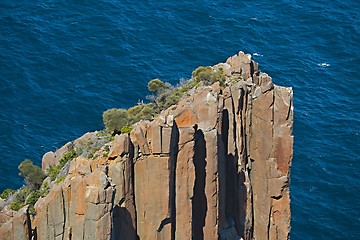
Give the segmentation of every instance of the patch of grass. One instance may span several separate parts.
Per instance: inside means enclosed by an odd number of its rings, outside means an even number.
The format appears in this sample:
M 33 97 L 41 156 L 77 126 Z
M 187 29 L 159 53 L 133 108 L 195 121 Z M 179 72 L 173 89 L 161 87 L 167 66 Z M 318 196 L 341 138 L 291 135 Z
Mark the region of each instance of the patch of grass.
M 244 80 L 242 76 L 234 76 L 230 78 L 230 82 L 233 83 L 234 83 Z
M 59 164 L 54 166 L 49 166 L 49 168 L 47 170 L 48 175 L 51 179 L 53 181 L 55 180 L 60 172 L 60 171 L 66 164 L 67 163 L 72 160 L 78 156 L 77 152 L 73 149 L 64 154 L 64 156 L 59 160 Z
M 69 151 L 59 160 L 59 167 L 60 169 L 66 165 L 66 163 L 72 160 L 78 156 L 75 150 L 74 149 Z
M 48 171 L 47 169 L 48 175 L 51 179 L 53 181 L 55 180 L 60 171 L 59 166 L 60 165 L 57 165 L 53 166 L 49 166 Z
M 114 141 L 114 136 L 110 136 L 112 137 L 108 137 L 107 140 L 109 142 Z
M 65 176 L 62 176 L 58 178 L 55 180 L 55 183 L 59 183 L 63 181 L 65 178 Z
M 49 186 L 48 182 L 45 182 L 43 185 L 42 189 L 40 191 L 41 196 L 44 197 L 48 194 L 50 190 L 50 186 Z
M 98 147 L 93 147 L 88 155 L 89 160 L 90 158 L 94 160 L 95 159 L 100 155 L 96 154 L 97 152 L 100 148 Z

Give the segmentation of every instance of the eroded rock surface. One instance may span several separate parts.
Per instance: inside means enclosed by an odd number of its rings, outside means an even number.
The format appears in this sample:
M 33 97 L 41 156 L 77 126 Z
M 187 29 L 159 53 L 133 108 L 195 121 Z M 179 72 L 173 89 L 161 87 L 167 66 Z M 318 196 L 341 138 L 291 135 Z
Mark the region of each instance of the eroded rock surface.
M 49 194 L 34 205 L 37 212 L 36 217 L 30 217 L 25 208 L 0 227 L 0 236 L 9 236 L 5 239 L 136 239 L 146 240 L 163 239 L 183 240 L 188 239 L 288 239 L 290 230 L 290 206 L 289 177 L 292 158 L 293 138 L 292 134 L 293 116 L 292 89 L 274 85 L 268 75 L 258 71 L 258 65 L 252 60 L 250 55 L 240 52 L 223 63 L 213 66 L 214 69 L 222 68 L 227 77 L 226 87 L 220 87 L 219 83 L 196 89 L 193 94 L 182 99 L 177 105 L 165 110 L 152 121 L 141 121 L 135 125 L 130 135 L 115 136 L 108 156 L 101 155 L 92 161 L 81 156 L 70 162 L 69 173 L 64 181 L 53 186 Z M 55 154 L 49 153 L 44 156 L 43 168 L 56 162 Z

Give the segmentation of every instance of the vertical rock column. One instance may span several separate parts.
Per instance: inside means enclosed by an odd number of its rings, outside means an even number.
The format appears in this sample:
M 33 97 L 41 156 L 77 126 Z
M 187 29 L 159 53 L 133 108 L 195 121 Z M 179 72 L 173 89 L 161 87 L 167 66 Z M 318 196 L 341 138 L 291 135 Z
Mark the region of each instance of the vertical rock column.
M 225 216 L 225 208 L 219 208 L 219 188 L 220 184 L 219 171 L 224 172 L 224 163 L 218 163 L 224 160 L 224 150 L 220 138 L 220 130 L 223 102 L 220 93 L 219 84 L 209 87 L 205 87 L 191 97 L 180 102 L 176 108 L 166 110 L 151 123 L 144 121 L 137 124 L 131 133 L 131 139 L 134 145 L 135 157 L 134 161 L 135 179 L 135 200 L 137 215 L 137 232 L 140 239 L 217 239 L 219 224 L 224 224 L 224 217 L 219 219 L 219 215 Z
M 292 133 L 293 114 L 292 111 L 292 92 L 291 88 L 278 87 L 273 85 L 270 77 L 266 74 L 260 73 L 258 77 L 253 80 L 255 84 L 252 89 L 252 105 L 249 150 L 249 157 L 251 162 L 250 173 L 250 180 L 252 188 L 253 214 L 253 237 L 256 239 L 288 239 L 290 230 L 290 207 L 289 184 L 289 174 L 291 165 L 293 140 Z
M 28 208 L 29 207 L 25 206 L 16 213 L 10 221 L 1 226 L 0 231 L 0 238 L 3 240 L 31 240 L 32 238 L 32 234 L 30 217 L 28 212 Z
M 170 189 L 170 157 L 169 152 L 171 136 L 171 126 L 167 124 L 164 119 L 159 118 L 151 123 L 144 121 L 137 124 L 131 133 L 131 139 L 134 145 L 134 150 L 135 154 L 134 163 L 135 202 L 137 215 L 137 233 L 140 239 L 148 240 L 159 239 L 171 239 L 171 233 L 172 225 L 170 204 L 171 200 Z
M 272 89 L 263 93 L 261 91 L 261 86 L 254 85 L 252 89 L 252 107 L 250 137 L 249 151 L 251 168 L 250 177 L 253 193 L 254 239 L 268 239 L 268 229 L 270 218 L 271 199 L 268 194 L 269 190 L 269 185 L 268 183 L 273 165 L 273 159 L 271 159 L 271 155 L 273 144 L 273 101 L 274 97 Z M 264 81 L 271 81 L 268 76 L 261 74 L 260 79 Z
M 219 208 L 219 186 L 220 182 L 219 175 L 219 167 L 224 165 L 219 163 L 219 151 L 221 152 L 223 146 L 219 145 L 219 124 L 221 124 L 221 117 L 222 101 L 219 101 L 220 86 L 217 84 L 211 87 L 206 87 L 185 101 L 179 103 L 178 108 L 173 112 L 175 121 L 180 130 L 179 150 L 176 168 L 176 235 L 176 239 L 217 239 L 219 224 L 223 224 L 219 218 L 223 209 Z M 191 212 L 189 208 L 189 204 L 191 207 Z
M 251 55 L 239 52 L 239 54 L 231 57 L 224 64 L 218 64 L 217 68 L 222 67 L 227 77 L 236 80 L 223 90 L 224 104 L 221 132 L 222 138 L 225 149 L 225 162 L 226 170 L 223 175 L 219 169 L 220 182 L 225 181 L 225 190 L 220 190 L 226 193 L 224 203 L 219 206 L 226 209 L 225 219 L 226 223 L 220 231 L 220 239 L 226 239 L 231 238 L 237 234 L 245 239 L 289 239 L 290 223 L 289 174 L 291 165 L 293 140 L 292 131 L 293 118 L 292 95 L 292 89 L 274 85 L 271 79 L 267 74 L 259 72 L 257 63 L 251 60 Z
M 121 135 L 116 135 L 112 146 L 108 156 L 109 177 L 111 178 L 112 182 L 115 186 L 116 192 L 114 199 L 113 216 L 113 230 L 111 239 L 116 240 L 126 239 L 129 240 L 133 240 L 137 239 L 136 230 L 136 215 L 134 191 L 133 180 L 134 179 L 133 172 L 133 147 L 129 137 L 126 133 Z
M 273 147 L 272 156 L 276 170 L 272 172 L 272 177 L 269 181 L 270 188 L 271 206 L 269 229 L 269 239 L 288 239 L 290 231 L 290 220 L 291 216 L 290 207 L 290 193 L 289 188 L 291 161 L 293 154 L 292 150 L 293 142 L 292 130 L 293 120 L 293 96 L 292 89 L 283 87 L 275 86 L 274 91 L 274 124 Z

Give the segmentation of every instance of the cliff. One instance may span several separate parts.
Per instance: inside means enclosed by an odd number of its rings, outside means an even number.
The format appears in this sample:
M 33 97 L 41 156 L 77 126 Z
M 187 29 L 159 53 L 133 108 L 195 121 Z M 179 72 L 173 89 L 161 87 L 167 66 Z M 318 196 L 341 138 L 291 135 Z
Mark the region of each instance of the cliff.
M 220 239 L 224 240 L 247 239 L 288 239 L 290 230 L 290 207 L 289 178 L 292 156 L 293 138 L 292 134 L 293 114 L 292 89 L 274 85 L 271 78 L 266 74 L 258 71 L 258 64 L 252 60 L 250 55 L 241 52 L 222 63 L 215 65 L 213 69 L 223 69 L 226 79 L 226 85 L 222 86 L 217 82 L 210 86 L 203 86 L 191 89 L 179 103 L 163 111 L 152 121 L 141 121 L 135 124 L 130 134 L 115 135 L 114 140 L 101 147 L 91 159 L 78 157 L 67 164 L 63 181 L 53 184 L 48 195 L 39 199 L 35 206 L 36 216 L 31 216 L 26 206 L 4 220 L 0 230 L 1 239 L 105 239 L 139 239 L 144 240 L 165 239 Z M 67 149 L 63 148 L 55 153 L 47 153 L 43 159 L 43 168 L 56 163 Z M 74 142 L 75 146 L 80 142 L 95 137 L 97 133 L 89 133 Z

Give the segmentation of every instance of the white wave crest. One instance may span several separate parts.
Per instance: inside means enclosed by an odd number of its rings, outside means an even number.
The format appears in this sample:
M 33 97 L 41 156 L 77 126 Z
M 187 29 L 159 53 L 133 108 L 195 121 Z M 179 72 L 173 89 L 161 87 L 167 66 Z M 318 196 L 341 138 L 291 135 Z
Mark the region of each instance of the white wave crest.
M 263 55 L 255 52 L 254 54 L 253 52 L 253 56 L 258 56 L 262 57 Z
M 319 66 L 324 67 L 328 67 L 331 65 L 327 63 L 320 63 L 316 65 L 318 65 Z

